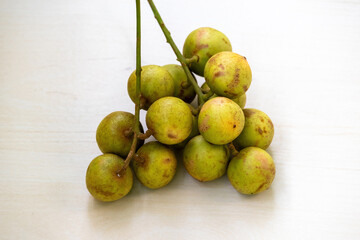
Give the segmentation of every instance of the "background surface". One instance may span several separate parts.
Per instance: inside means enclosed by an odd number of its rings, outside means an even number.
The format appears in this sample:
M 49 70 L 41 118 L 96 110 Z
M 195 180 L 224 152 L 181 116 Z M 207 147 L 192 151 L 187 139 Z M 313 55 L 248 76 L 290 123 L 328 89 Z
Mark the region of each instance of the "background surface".
M 135 67 L 135 1 L 95 0 L 0 0 L 0 239 L 205 239 L 338 239 L 355 239 L 360 237 L 360 12 L 360 1 L 312 0 L 239 1 L 235 0 L 221 1 L 210 0 L 154 1 L 180 50 L 187 35 L 198 27 L 209 26 L 224 32 L 231 41 L 234 51 L 247 57 L 253 73 L 253 82 L 247 94 L 247 107 L 257 108 L 267 113 L 275 123 L 275 137 L 269 150 L 276 163 L 277 175 L 271 188 L 261 194 L 249 197 L 237 193 L 230 184 L 226 176 L 214 182 L 201 183 L 191 178 L 180 164 L 176 177 L 167 187 L 155 191 L 149 190 L 136 181 L 131 193 L 121 200 L 108 204 L 95 201 L 88 193 L 85 184 L 86 169 L 91 160 L 100 154 L 95 139 L 95 129 L 104 116 L 115 110 L 134 111 L 134 106 L 127 94 L 126 85 L 128 77 Z M 176 59 L 155 20 L 146 1 L 142 1 L 143 19 L 143 65 L 176 63 Z

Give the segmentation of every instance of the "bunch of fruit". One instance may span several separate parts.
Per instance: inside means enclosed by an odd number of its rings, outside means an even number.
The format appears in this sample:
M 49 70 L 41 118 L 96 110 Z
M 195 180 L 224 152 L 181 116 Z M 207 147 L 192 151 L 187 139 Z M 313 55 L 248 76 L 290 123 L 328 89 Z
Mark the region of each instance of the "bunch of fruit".
M 142 138 L 137 141 L 136 151 L 129 166 L 124 166 L 124 160 L 131 150 L 134 138 L 134 114 L 120 111 L 111 113 L 102 120 L 96 132 L 96 138 L 99 148 L 104 154 L 95 158 L 88 167 L 86 177 L 86 185 L 92 196 L 101 201 L 113 201 L 121 198 L 128 194 L 133 184 L 133 172 L 142 184 L 151 189 L 164 188 L 175 176 L 177 165 L 176 153 L 181 149 L 185 168 L 192 177 L 200 181 L 211 181 L 219 178 L 227 172 L 228 178 L 236 190 L 244 194 L 257 194 L 269 188 L 275 176 L 275 166 L 272 158 L 265 150 L 271 143 L 274 133 L 273 123 L 265 113 L 257 109 L 245 108 L 246 98 L 245 92 L 249 89 L 252 78 L 251 70 L 246 58 L 233 52 L 229 39 L 222 33 L 212 28 L 204 27 L 191 32 L 185 41 L 182 54 L 188 60 L 187 65 L 191 72 L 204 77 L 206 82 L 200 87 L 192 84 L 182 66 L 173 64 L 163 66 L 149 65 L 141 68 L 140 108 L 146 110 L 146 125 L 148 129 L 145 134 L 141 125 Z M 133 102 L 136 103 L 136 72 L 134 71 L 128 79 L 128 93 Z M 151 135 L 158 141 L 144 143 L 143 139 Z M 199 90 L 201 95 L 196 105 L 194 100 Z

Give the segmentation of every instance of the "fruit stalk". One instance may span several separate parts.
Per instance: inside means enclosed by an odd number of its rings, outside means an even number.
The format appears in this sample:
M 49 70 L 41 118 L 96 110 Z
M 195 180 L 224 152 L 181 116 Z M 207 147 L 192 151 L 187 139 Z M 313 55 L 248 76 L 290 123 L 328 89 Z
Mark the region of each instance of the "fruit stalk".
M 157 21 L 165 36 L 167 41 L 170 45 L 174 52 L 177 58 L 177 59 L 181 64 L 188 78 L 188 79 L 193 86 L 196 93 L 197 93 L 199 100 L 199 105 L 202 105 L 205 101 L 205 97 L 192 74 L 191 73 L 187 65 L 187 61 L 185 57 L 183 56 L 174 42 L 169 31 L 165 25 L 155 5 L 152 0 L 148 0 L 148 2 L 152 10 Z
M 141 17 L 140 4 L 140 0 L 136 0 L 136 56 L 136 93 L 135 114 L 133 132 L 133 139 L 131 147 L 129 152 L 124 162 L 124 166 L 122 168 L 119 172 L 120 176 L 123 172 L 124 173 L 135 153 L 138 140 L 138 135 L 141 134 L 140 131 L 140 109 L 141 87 Z

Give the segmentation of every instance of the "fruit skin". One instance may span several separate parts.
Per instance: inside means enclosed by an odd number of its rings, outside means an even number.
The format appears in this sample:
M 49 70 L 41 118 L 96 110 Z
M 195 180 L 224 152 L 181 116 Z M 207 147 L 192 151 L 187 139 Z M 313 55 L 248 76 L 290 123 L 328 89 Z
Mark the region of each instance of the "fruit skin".
M 263 149 L 267 149 L 271 143 L 274 135 L 274 126 L 271 120 L 268 115 L 261 111 L 260 110 L 248 108 L 243 110 L 245 117 L 245 123 L 244 128 L 240 135 L 233 141 L 234 145 L 237 149 L 240 149 L 251 146 L 258 147 Z
M 236 98 L 243 94 L 247 91 L 250 86 L 252 78 L 251 70 L 246 58 L 238 54 L 231 52 L 221 52 L 216 54 L 210 58 L 205 67 L 204 74 L 205 79 L 211 90 L 215 93 L 220 96 L 224 96 L 230 98 Z
M 183 87 L 188 81 L 186 74 L 183 69 L 180 65 L 173 64 L 169 64 L 164 66 L 163 66 L 171 75 L 174 81 L 174 94 L 173 96 L 177 97 L 188 103 L 191 103 L 194 99 L 196 95 L 196 93 L 192 85 L 189 86 L 185 88 Z
M 153 189 L 157 189 L 163 187 L 169 183 L 173 178 L 176 172 L 177 162 L 176 156 L 172 150 L 168 147 L 158 142 L 154 141 L 153 142 L 149 142 L 142 146 L 137 152 L 138 156 L 133 163 L 133 167 L 135 174 L 141 183 L 147 187 Z
M 118 156 L 114 154 L 104 154 L 99 156 L 92 160 L 88 167 L 86 175 L 86 182 L 87 188 L 91 195 L 98 200 L 106 202 L 113 201 L 117 200 L 127 195 L 130 191 L 133 185 L 133 175 L 129 166 L 123 175 L 119 176 L 118 177 L 118 173 L 121 169 L 124 164 L 124 160 Z
M 254 147 L 249 147 L 242 150 L 230 161 L 227 172 L 228 177 L 231 183 L 236 190 L 241 193 L 246 194 L 256 194 L 268 189 L 273 181 L 275 176 L 275 166 L 272 157 L 264 150 L 260 148 Z
M 180 143 L 174 145 L 172 146 L 178 149 L 181 149 L 185 147 L 188 142 L 194 137 L 200 134 L 199 132 L 198 125 L 198 117 L 196 116 L 192 116 L 192 129 L 190 134 L 185 140 Z
M 185 58 L 190 58 L 196 55 L 199 57 L 199 60 L 190 64 L 189 66 L 190 70 L 197 74 L 197 75 L 204 76 L 204 71 L 205 65 L 209 59 L 211 57 L 215 54 L 224 51 L 232 51 L 232 47 L 230 42 L 228 38 L 221 32 L 215 29 L 208 27 L 201 27 L 191 32 L 186 39 L 183 48 L 183 54 Z
M 147 112 L 146 117 L 146 122 L 148 129 L 152 131 L 154 137 L 160 142 L 164 144 L 171 145 L 179 143 L 183 141 L 190 135 L 192 128 L 192 114 L 190 109 L 185 102 L 178 98 L 174 97 L 164 97 L 154 102 L 150 107 Z
M 172 77 L 168 71 L 162 67 L 155 65 L 148 65 L 142 66 L 141 79 L 141 108 L 147 110 L 153 102 L 162 97 L 169 96 L 173 96 L 175 90 L 174 81 Z M 135 103 L 136 97 L 136 71 L 133 71 L 128 80 L 128 93 L 132 101 Z
M 194 178 L 200 181 L 211 181 L 219 178 L 225 174 L 227 165 L 229 159 L 230 153 L 228 147 L 225 145 L 216 145 L 209 143 L 205 140 L 203 136 L 199 135 L 189 141 L 184 149 L 183 154 L 183 161 L 185 168 L 190 175 Z
M 111 153 L 116 154 L 124 158 L 128 155 L 132 144 L 133 138 L 132 134 L 134 121 L 134 115 L 130 113 L 121 111 L 117 111 L 111 113 L 104 118 L 100 123 L 97 129 L 96 134 L 96 140 L 98 144 L 100 150 L 104 153 Z M 144 141 L 140 140 L 139 139 L 137 147 L 140 147 Z M 143 129 L 140 123 L 140 131 L 143 132 Z
M 245 119 L 241 108 L 233 101 L 227 98 L 223 97 L 215 97 L 215 98 L 208 100 L 203 106 L 199 114 L 198 123 L 199 130 L 202 136 L 209 142 L 215 144 L 221 145 L 229 143 L 239 136 L 244 126 Z
M 232 100 L 236 103 L 243 109 L 244 109 L 246 102 L 246 95 L 244 92 L 244 94 L 232 99 L 230 100 Z M 210 89 L 207 83 L 206 82 L 202 84 L 201 89 L 206 92 L 210 91 Z M 218 96 L 219 95 L 214 94 L 208 99 L 211 99 Z

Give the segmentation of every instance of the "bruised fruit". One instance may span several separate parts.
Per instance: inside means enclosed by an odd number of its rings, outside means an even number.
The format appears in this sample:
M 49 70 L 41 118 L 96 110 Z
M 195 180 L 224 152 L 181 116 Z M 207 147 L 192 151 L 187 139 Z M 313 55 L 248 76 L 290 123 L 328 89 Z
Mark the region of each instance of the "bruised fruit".
M 152 141 L 154 142 L 149 142 L 142 146 L 137 152 L 137 156 L 133 162 L 133 167 L 135 174 L 139 180 L 142 184 L 149 188 L 154 189 L 160 188 L 166 185 L 172 180 L 174 176 L 176 171 L 177 161 L 176 157 L 173 151 L 168 147 L 158 142 Z
M 124 158 L 128 155 L 132 144 L 133 139 L 133 135 L 134 115 L 130 113 L 121 111 L 116 111 L 106 116 L 100 123 L 97 129 L 96 134 L 96 140 L 100 149 L 104 153 L 111 153 L 116 154 Z M 143 141 L 138 141 L 138 148 L 143 144 Z M 143 129 L 140 123 L 140 129 L 142 133 Z
M 236 148 L 240 149 L 251 146 L 258 147 L 263 149 L 267 149 L 271 143 L 274 135 L 274 127 L 272 122 L 268 115 L 261 111 L 256 109 L 249 109 L 251 108 L 243 110 L 245 117 L 245 123 L 243 131 L 241 133 L 233 142 Z
M 118 156 L 113 154 L 104 154 L 99 156 L 92 160 L 88 167 L 86 175 L 86 185 L 88 190 L 93 197 L 101 201 L 109 202 L 117 200 L 127 195 L 131 189 L 133 185 L 133 175 L 131 170 L 128 166 L 122 175 L 119 175 L 119 172 L 122 168 L 124 164 L 124 160 Z
M 189 141 L 194 137 L 198 135 L 199 135 L 198 124 L 198 117 L 196 116 L 192 116 L 192 129 L 190 134 L 185 140 L 180 143 L 174 145 L 175 148 L 179 149 L 184 148 Z
M 157 101 L 156 100 L 166 96 L 172 96 L 174 93 L 174 82 L 172 77 L 168 71 L 162 67 L 155 65 L 148 65 L 142 67 L 141 76 L 141 93 L 140 102 L 141 108 L 147 110 L 153 102 Z M 128 80 L 128 93 L 132 101 L 135 103 L 136 97 L 136 70 L 130 76 Z
M 198 120 L 198 124 L 199 130 L 202 136 L 209 142 L 215 144 L 221 145 L 229 143 L 239 136 L 244 126 L 244 116 L 241 108 L 233 101 L 227 98 L 223 97 L 215 97 L 215 98 L 208 100 L 203 106 L 199 114 Z
M 231 52 L 220 52 L 211 57 L 205 66 L 204 75 L 206 82 L 210 88 L 213 92 L 220 96 L 224 96 L 230 98 L 236 98 L 244 94 L 247 90 L 251 84 L 252 76 L 251 70 L 246 58 L 238 54 Z
M 215 145 L 210 143 L 205 140 L 203 136 L 199 135 L 189 141 L 184 149 L 183 155 L 183 159 L 184 165 L 187 171 L 191 176 L 200 181 L 209 181 L 214 180 L 219 178 L 225 174 L 227 165 L 229 158 L 229 148 L 225 145 Z
M 268 189 L 272 183 L 275 176 L 275 166 L 272 157 L 264 150 L 260 148 L 254 147 L 249 147 L 242 150 L 230 161 L 227 172 L 228 177 L 231 183 L 236 190 L 241 193 L 246 194 L 256 194 Z
M 192 128 L 192 114 L 190 109 L 185 102 L 178 98 L 174 97 L 164 97 L 154 102 L 150 107 L 147 112 L 146 117 L 146 122 L 148 129 L 152 131 L 152 135 L 160 142 L 164 144 L 171 145 L 179 143 L 183 141 L 190 135 Z
M 164 66 L 163 66 L 171 75 L 173 79 L 174 83 L 174 94 L 173 96 L 177 97 L 188 103 L 191 103 L 195 97 L 196 93 L 193 87 L 188 81 L 186 73 L 180 65 L 173 64 L 169 64 Z
M 209 59 L 211 57 L 215 54 L 224 51 L 232 51 L 232 47 L 228 38 L 221 32 L 215 29 L 207 27 L 202 27 L 191 32 L 186 39 L 183 48 L 183 54 L 185 58 L 191 58 L 194 56 L 198 56 L 198 61 L 190 63 L 189 66 L 190 70 L 199 75 L 204 77 L 204 69 L 205 65 Z

